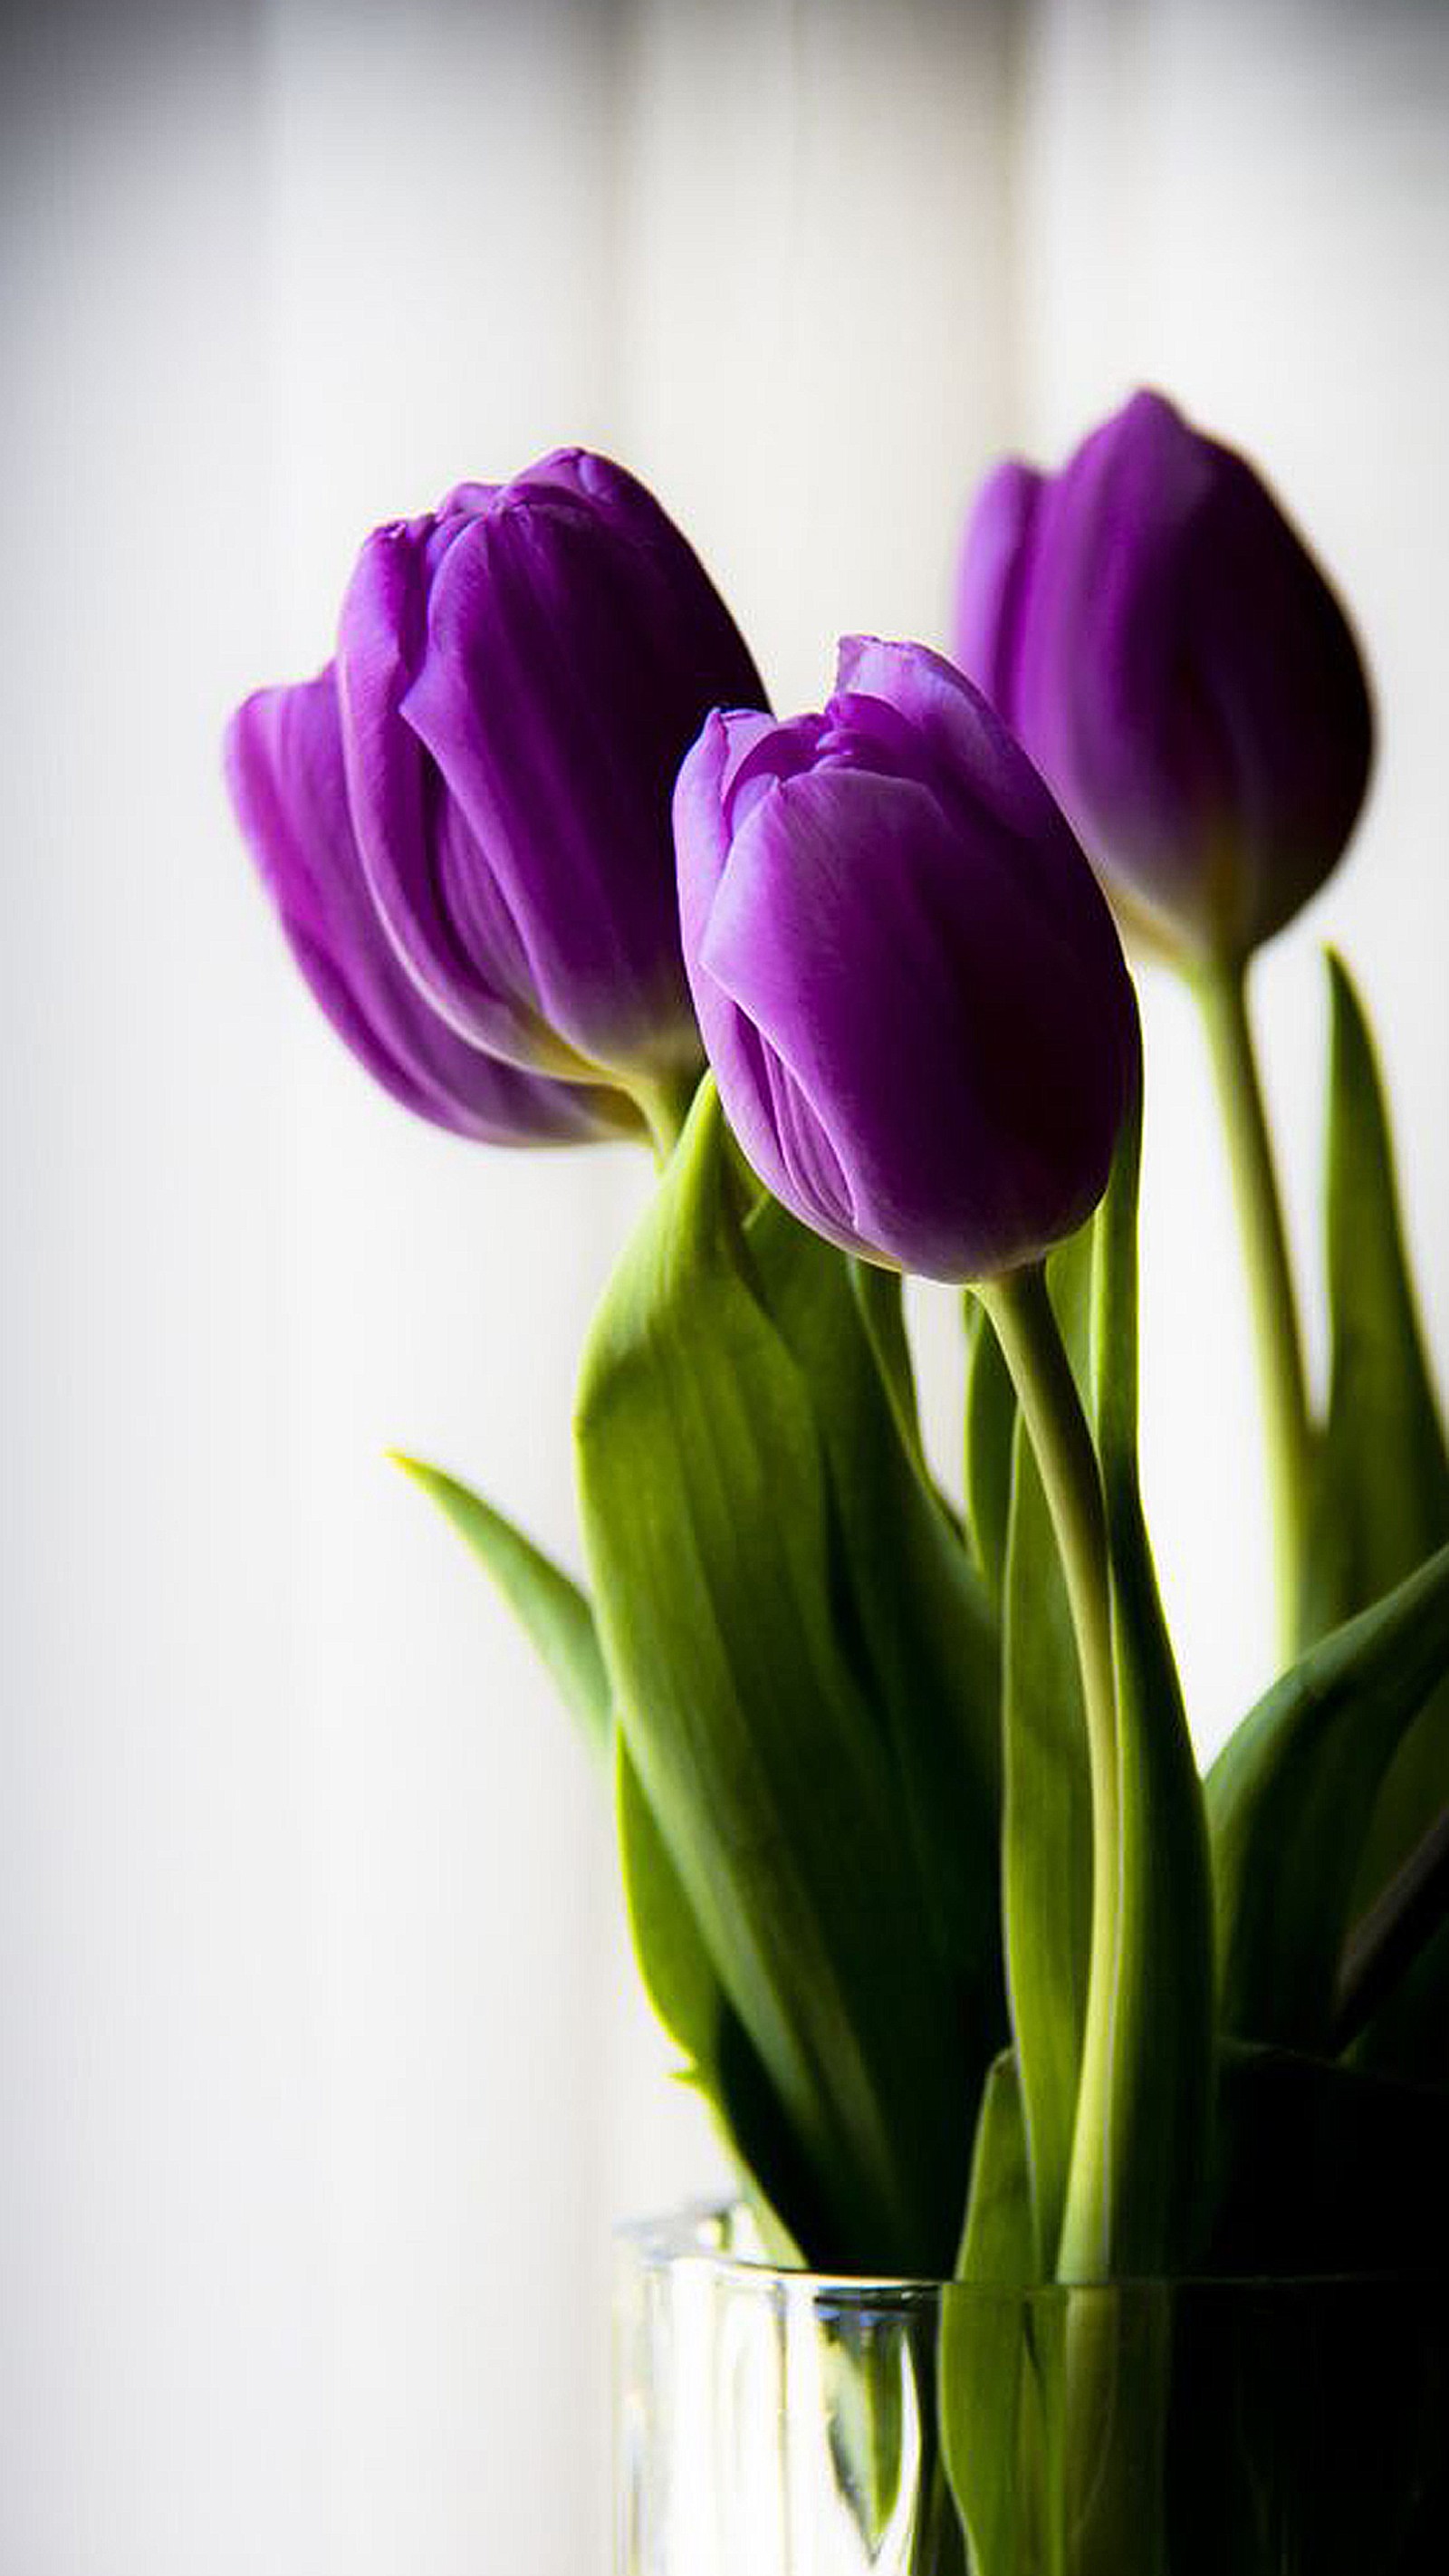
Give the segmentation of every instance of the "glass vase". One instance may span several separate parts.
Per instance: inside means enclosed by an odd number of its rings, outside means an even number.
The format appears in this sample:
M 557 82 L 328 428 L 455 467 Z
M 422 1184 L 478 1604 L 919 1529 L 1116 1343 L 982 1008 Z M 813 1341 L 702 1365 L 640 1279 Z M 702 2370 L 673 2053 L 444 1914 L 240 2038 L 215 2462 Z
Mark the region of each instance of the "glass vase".
M 1141 2283 L 996 2292 L 954 2284 L 829 2278 L 770 2267 L 741 2211 L 699 2209 L 621 2233 L 618 2245 L 615 2376 L 616 2576 L 1449 2576 L 1449 2281 L 1370 2278 Z

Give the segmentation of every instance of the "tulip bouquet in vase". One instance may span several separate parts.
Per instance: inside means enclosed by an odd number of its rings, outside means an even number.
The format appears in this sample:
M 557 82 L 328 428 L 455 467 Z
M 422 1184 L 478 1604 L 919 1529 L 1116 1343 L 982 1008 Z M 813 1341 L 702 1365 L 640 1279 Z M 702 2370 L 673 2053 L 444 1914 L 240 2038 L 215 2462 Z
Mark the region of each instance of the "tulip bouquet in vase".
M 659 1178 L 587 1339 L 574 1421 L 587 1589 L 451 1474 L 411 1462 L 552 1666 L 612 1798 L 642 1980 L 732 2158 L 740 2199 L 625 2234 L 617 2321 L 620 2576 L 1440 2576 L 1449 2548 L 1449 1469 L 1402 1240 L 1386 1110 L 1362 1006 L 1331 958 L 1325 1232 L 1332 1377 L 1313 1409 L 1244 988 L 1252 953 L 1295 915 L 1342 855 L 1369 776 L 1371 709 L 1355 640 L 1326 580 L 1249 464 L 1143 393 L 1051 475 L 1003 465 L 981 493 L 961 560 L 954 662 L 918 644 L 848 640 L 823 711 L 778 719 L 729 614 L 682 536 L 632 477 L 576 451 L 377 531 L 363 548 L 323 675 L 244 705 L 226 754 L 235 806 L 303 973 L 344 1039 L 397 1099 L 472 1139 L 525 1145 L 638 1140 Z M 1260 1364 L 1285 1668 L 1202 1777 L 1195 1759 L 1139 1492 L 1136 1241 L 1144 1062 L 1124 941 L 1189 978 L 1219 1081 Z M 964 1487 L 948 1499 L 923 1450 L 900 1290 L 907 1272 L 964 1289 Z

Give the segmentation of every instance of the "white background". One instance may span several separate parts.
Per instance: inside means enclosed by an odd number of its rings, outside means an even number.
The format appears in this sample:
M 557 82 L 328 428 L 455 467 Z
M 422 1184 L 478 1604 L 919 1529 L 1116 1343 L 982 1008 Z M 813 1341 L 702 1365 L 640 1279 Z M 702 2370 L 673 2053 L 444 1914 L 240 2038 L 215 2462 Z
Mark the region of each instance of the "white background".
M 353 548 L 369 524 L 570 438 L 607 445 L 649 476 L 715 567 L 784 707 L 819 702 L 840 628 L 941 637 L 957 522 L 975 477 L 1005 444 L 1054 456 L 1138 379 L 1155 379 L 1262 458 L 1355 603 L 1380 689 L 1384 744 L 1371 815 L 1350 869 L 1262 969 L 1259 993 L 1303 1262 L 1313 1259 L 1322 936 L 1344 943 L 1375 1007 L 1409 1156 L 1408 1213 L 1437 1351 L 1449 1350 L 1449 766 L 1444 759 L 1449 528 L 1449 19 L 1441 9 L 1227 0 L 950 8 L 837 0 L 372 8 L 197 3 L 10 13 L 3 61 L 3 942 L 3 1713 L 0 1717 L 0 2576 L 578 2575 L 603 2569 L 607 2231 L 611 2218 L 710 2181 L 715 2157 L 630 1987 L 598 1794 L 549 1697 L 463 1553 L 381 1459 L 393 1440 L 452 1462 L 572 1554 L 567 1417 L 579 1333 L 645 1181 L 627 1157 L 490 1158 L 407 1121 L 365 1083 L 303 999 L 236 841 L 217 781 L 219 727 L 247 686 L 318 665 Z M 1208 1748 L 1265 1677 L 1269 1612 L 1249 1370 L 1222 1177 L 1193 1030 L 1174 991 L 1149 988 L 1148 1494 L 1201 1741 Z M 954 1336 L 940 1300 L 922 1314 L 932 1420 L 949 1441 Z

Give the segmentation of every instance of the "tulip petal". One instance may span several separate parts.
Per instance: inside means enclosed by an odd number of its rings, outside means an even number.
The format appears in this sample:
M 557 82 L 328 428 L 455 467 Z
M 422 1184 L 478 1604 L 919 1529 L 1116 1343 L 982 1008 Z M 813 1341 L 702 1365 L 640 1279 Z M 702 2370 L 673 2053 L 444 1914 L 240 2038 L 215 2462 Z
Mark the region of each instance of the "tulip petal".
M 767 752 L 774 737 L 786 730 L 757 715 L 712 715 L 681 769 L 674 800 L 681 923 L 695 1009 L 706 1050 L 719 1075 L 735 1130 L 756 1172 L 789 1203 L 802 1193 L 814 1211 L 813 1222 L 834 1241 L 855 1247 L 848 1190 L 837 1159 L 804 1103 L 793 1097 L 790 1074 L 704 962 L 703 953 L 729 852 L 727 816 L 736 783 L 758 747 Z
M 349 786 L 369 881 L 399 950 L 459 1034 L 515 1063 L 581 1080 L 598 1071 L 654 1083 L 696 1073 L 701 1056 L 682 961 L 669 829 L 670 798 L 681 759 L 712 706 L 762 705 L 760 678 L 726 608 L 691 549 L 642 484 L 607 459 L 561 448 L 505 485 L 457 484 L 434 517 L 378 529 L 362 550 L 339 624 L 339 672 Z
M 944 805 L 983 847 L 1009 848 L 1013 883 L 1023 898 L 1037 903 L 1043 933 L 1096 962 L 1110 976 L 1119 961 L 1119 946 L 1110 918 L 1050 790 L 980 690 L 951 663 L 922 646 L 854 636 L 841 641 L 839 693 L 832 708 L 848 706 L 858 723 L 887 708 L 896 722 L 888 735 L 876 730 L 886 772 L 926 776 Z
M 1043 478 L 1014 463 L 998 469 L 981 492 L 964 542 L 956 604 L 956 654 L 1040 765 L 1125 915 L 1155 943 L 1187 958 L 1239 959 L 1286 922 L 1337 864 L 1363 800 L 1372 750 L 1372 714 L 1356 642 L 1330 585 L 1265 486 L 1240 455 L 1195 431 L 1161 395 L 1143 391 L 1088 438 L 1059 472 Z
M 962 669 L 1003 713 L 1010 709 L 1030 567 L 1033 525 L 1045 483 L 1044 476 L 1019 459 L 1007 459 L 988 476 L 977 500 L 963 546 L 957 585 L 956 657 Z
M 233 804 L 299 965 L 319 1003 L 344 1041 L 390 1093 L 419 1115 L 483 1142 L 579 1142 L 634 1129 L 628 1104 L 608 1093 L 548 1081 L 497 1062 L 459 1039 L 418 991 L 392 947 L 367 888 L 347 800 L 334 674 L 330 667 L 310 683 L 258 692 L 237 711 L 227 732 L 225 763 Z
M 841 691 L 823 714 L 771 729 L 730 716 L 707 728 L 683 772 L 675 804 L 684 941 L 701 1028 L 738 1138 L 762 1179 L 829 1239 L 906 1267 L 951 1277 L 988 1275 L 1028 1258 L 1079 1220 L 1104 1183 L 1117 1122 L 1136 1081 L 1135 1011 L 1108 911 L 1053 800 L 975 688 L 925 648 L 850 638 L 841 648 Z
M 501 507 L 474 523 L 450 557 L 431 597 L 427 654 L 404 704 L 408 726 L 431 754 L 478 850 L 489 852 L 499 899 L 529 923 L 528 965 L 540 1015 L 584 1055 L 645 1031 L 662 1004 L 648 971 L 670 944 L 672 922 L 655 923 L 659 814 L 639 798 L 632 766 L 608 715 L 622 676 L 646 699 L 650 684 L 642 638 L 619 632 L 613 584 L 586 516 L 562 501 L 555 506 Z M 478 927 L 457 917 L 467 878 L 458 876 L 447 888 L 450 917 L 468 948 Z M 607 696 L 598 684 L 607 670 L 613 685 Z
M 471 868 L 464 854 L 465 834 L 451 818 L 423 748 L 399 711 L 425 654 L 429 573 L 472 524 L 458 517 L 434 527 L 430 522 L 393 523 L 374 532 L 362 549 L 340 613 L 337 669 L 349 794 L 368 882 L 395 943 L 446 1019 L 471 1043 L 523 1066 L 538 1061 L 540 1029 L 524 942 L 480 856 Z M 452 918 L 447 899 L 461 883 L 471 885 L 467 939 Z M 436 849 L 435 826 L 449 836 L 446 864 Z

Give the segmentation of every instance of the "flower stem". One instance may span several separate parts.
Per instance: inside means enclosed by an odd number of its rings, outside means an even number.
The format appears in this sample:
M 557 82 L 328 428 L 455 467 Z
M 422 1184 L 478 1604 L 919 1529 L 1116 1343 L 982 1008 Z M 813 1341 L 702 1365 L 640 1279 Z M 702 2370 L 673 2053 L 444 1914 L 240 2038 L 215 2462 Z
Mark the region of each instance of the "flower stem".
M 1038 1265 L 980 1288 L 1020 1400 L 1054 1527 L 1074 1630 L 1087 1723 L 1092 1803 L 1093 1876 L 1088 1998 L 1080 2093 L 1059 2265 L 1068 2277 L 1080 2267 L 1080 2248 L 1099 2236 L 1103 2186 L 1097 2149 L 1108 2128 L 1099 2099 L 1111 2078 L 1111 2027 L 1116 1968 L 1119 1860 L 1119 1777 L 1108 1539 L 1101 1478 L 1090 1431 L 1048 1296 L 1044 1271 Z
M 662 1170 L 669 1160 L 682 1132 L 695 1092 L 696 1078 L 692 1073 L 673 1077 L 666 1076 L 651 1080 L 641 1077 L 630 1084 L 630 1093 L 648 1129 L 657 1168 Z
M 1203 1018 L 1227 1142 L 1247 1277 L 1263 1407 L 1271 1499 L 1280 1645 L 1285 1658 L 1294 1651 L 1309 1506 L 1311 1440 L 1300 1330 L 1274 1158 L 1247 1005 L 1245 966 L 1225 963 L 1202 969 L 1191 978 Z

